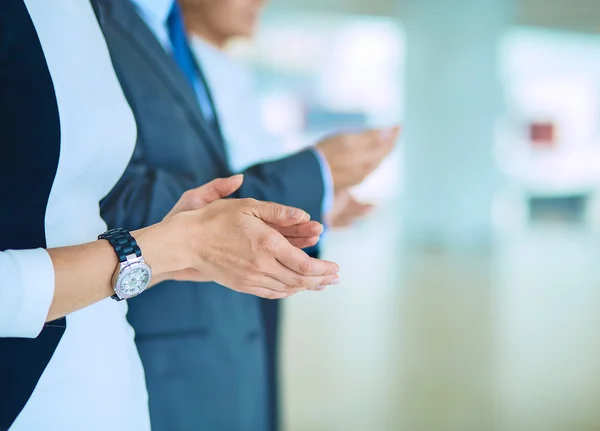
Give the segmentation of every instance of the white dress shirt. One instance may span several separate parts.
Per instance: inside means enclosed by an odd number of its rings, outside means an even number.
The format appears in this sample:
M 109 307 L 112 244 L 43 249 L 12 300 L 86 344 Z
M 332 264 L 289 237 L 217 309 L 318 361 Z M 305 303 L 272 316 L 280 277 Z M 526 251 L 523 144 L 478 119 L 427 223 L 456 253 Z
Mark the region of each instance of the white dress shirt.
M 123 173 L 133 152 L 136 139 L 135 121 L 117 80 L 101 30 L 89 2 L 76 0 L 25 0 L 25 4 L 35 27 L 51 77 L 59 113 L 60 129 L 60 154 L 45 213 L 45 239 L 48 249 L 94 241 L 107 228 L 100 215 L 99 202 L 112 189 Z M 11 427 L 10 431 L 56 431 L 79 430 L 142 431 L 150 429 L 145 382 L 142 365 L 134 343 L 134 332 L 126 320 L 127 303 L 107 299 L 67 316 L 67 328 L 28 401 Z M 54 268 L 46 250 L 37 250 L 0 252 L 0 337 L 35 338 L 43 328 L 54 293 Z M 0 363 L 5 352 L 0 352 Z
M 216 111 L 218 112 L 222 132 L 225 142 L 231 169 L 235 172 L 241 172 L 257 163 L 276 159 L 285 155 L 286 151 L 280 140 L 276 137 L 269 134 L 263 125 L 260 110 L 259 97 L 255 89 L 254 77 L 252 70 L 230 56 L 196 36 L 191 36 L 190 41 L 193 52 L 202 65 L 206 80 L 210 87 Z
M 167 52 L 171 52 L 171 45 L 167 23 L 168 18 L 172 8 L 174 0 L 130 0 L 136 7 L 140 15 L 145 22 Z

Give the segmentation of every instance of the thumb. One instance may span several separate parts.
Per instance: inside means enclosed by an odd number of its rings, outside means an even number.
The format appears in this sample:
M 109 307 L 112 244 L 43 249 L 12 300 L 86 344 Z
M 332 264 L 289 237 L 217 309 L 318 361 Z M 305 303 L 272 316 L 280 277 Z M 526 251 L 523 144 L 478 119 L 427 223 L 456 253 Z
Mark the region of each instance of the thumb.
M 225 198 L 233 193 L 241 187 L 244 177 L 240 174 L 227 178 L 223 178 L 214 180 L 199 188 L 194 190 L 198 192 L 200 198 L 204 201 L 204 206 L 219 199 Z
M 391 142 L 395 142 L 397 138 L 399 131 L 397 127 L 391 128 L 381 128 L 365 130 L 360 134 L 361 140 L 365 146 L 373 150 L 378 149 L 384 144 Z
M 268 202 L 257 201 L 251 210 L 253 215 L 267 223 L 280 227 L 292 226 L 310 221 L 310 215 L 303 210 L 274 203 Z
M 371 149 L 375 151 L 372 154 L 378 157 L 384 157 L 392 151 L 396 144 L 400 134 L 401 129 L 400 126 L 395 126 L 390 128 L 384 129 L 379 129 L 370 131 L 371 141 Z
M 384 140 L 390 140 L 391 142 L 395 142 L 399 137 L 401 130 L 401 126 L 397 125 L 393 127 L 388 129 L 384 129 L 380 131 L 380 138 Z
M 177 203 L 173 208 L 168 215 L 169 216 L 185 211 L 195 210 L 200 209 L 212 202 L 227 197 L 237 190 L 241 185 L 243 181 L 243 175 L 236 175 L 231 177 L 214 180 L 202 186 L 185 192 Z
M 391 127 L 387 128 L 383 128 L 369 129 L 362 132 L 361 135 L 365 140 L 370 142 L 377 143 L 383 141 L 389 141 L 394 142 L 398 139 L 401 129 L 402 128 L 398 125 Z

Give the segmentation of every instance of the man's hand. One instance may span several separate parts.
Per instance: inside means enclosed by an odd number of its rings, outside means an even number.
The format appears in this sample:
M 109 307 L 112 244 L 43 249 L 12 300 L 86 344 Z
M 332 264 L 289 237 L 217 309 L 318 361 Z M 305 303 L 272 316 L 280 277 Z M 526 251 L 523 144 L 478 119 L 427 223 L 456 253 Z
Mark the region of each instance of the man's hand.
M 221 199 L 239 188 L 243 178 L 236 176 L 228 179 L 216 180 L 202 187 L 186 193 L 180 201 L 159 226 L 160 230 L 152 230 L 144 233 L 144 241 L 156 241 L 158 236 L 166 243 L 164 250 L 183 250 L 176 256 L 152 255 L 153 262 L 174 261 L 167 271 L 156 270 L 163 273 L 157 281 L 167 279 L 201 281 L 215 281 L 234 290 L 266 298 L 285 298 L 303 290 L 322 290 L 325 286 L 339 283 L 338 264 L 311 258 L 298 248 L 314 245 L 323 229 L 319 223 L 309 221 L 309 215 L 301 210 L 272 203 L 256 201 L 252 199 Z
M 362 219 L 370 212 L 374 209 L 374 205 L 359 202 L 346 190 L 336 194 L 332 211 L 327 216 L 327 224 L 333 228 L 341 228 L 350 226 Z
M 325 139 L 317 144 L 316 148 L 324 156 L 328 163 L 331 171 L 335 190 L 340 191 L 359 184 L 380 165 L 382 161 L 393 149 L 400 133 L 400 127 L 396 127 L 386 130 L 371 130 L 359 133 L 338 135 Z

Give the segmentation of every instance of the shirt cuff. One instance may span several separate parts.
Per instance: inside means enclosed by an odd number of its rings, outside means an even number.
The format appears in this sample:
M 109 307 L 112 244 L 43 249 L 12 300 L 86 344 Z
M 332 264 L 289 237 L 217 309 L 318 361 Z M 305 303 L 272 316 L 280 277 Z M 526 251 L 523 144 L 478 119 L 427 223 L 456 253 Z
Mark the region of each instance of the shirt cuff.
M 313 150 L 319 162 L 320 163 L 324 186 L 324 195 L 322 205 L 322 210 L 323 216 L 327 215 L 332 209 L 334 201 L 334 189 L 332 173 L 327 160 L 320 150 L 315 148 Z
M 43 328 L 47 318 L 54 294 L 55 286 L 55 277 L 54 268 L 49 254 L 43 248 L 33 250 L 11 250 L 0 252 L 0 273 L 2 277 L 0 284 L 0 337 L 10 337 L 33 338 L 37 337 Z

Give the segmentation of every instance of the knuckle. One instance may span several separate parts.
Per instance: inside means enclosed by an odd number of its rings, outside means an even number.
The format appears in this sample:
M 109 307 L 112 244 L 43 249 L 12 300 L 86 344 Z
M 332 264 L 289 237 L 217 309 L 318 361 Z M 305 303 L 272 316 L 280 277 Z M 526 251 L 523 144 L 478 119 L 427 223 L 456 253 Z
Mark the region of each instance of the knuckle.
M 292 286 L 289 287 L 294 288 L 303 288 L 308 287 L 309 284 L 307 279 L 304 277 L 297 276 L 299 277 L 294 277 Z
M 273 252 L 273 245 L 271 241 L 267 238 L 264 238 L 260 243 L 260 250 L 266 254 L 270 256 Z
M 185 207 L 189 207 L 193 205 L 194 197 L 194 193 L 190 190 L 188 190 L 183 193 L 180 199 L 180 201 Z
M 192 190 L 186 190 L 181 196 L 181 201 L 188 201 L 190 198 L 192 194 Z
M 278 296 L 276 292 L 271 290 L 267 290 L 269 291 L 264 292 L 263 297 L 266 299 L 273 300 L 278 298 Z
M 299 263 L 297 272 L 301 274 L 302 275 L 307 276 L 311 271 L 311 264 L 305 261 Z
M 279 237 L 273 233 L 269 233 L 263 237 L 260 241 L 260 250 L 270 255 L 274 254 L 276 252 L 279 240 Z
M 252 275 L 260 274 L 262 271 L 262 267 L 261 260 L 256 257 L 254 257 L 247 261 L 246 265 L 246 269 L 249 274 Z
M 187 198 L 187 202 L 190 207 L 191 205 L 191 208 L 198 208 L 202 205 L 203 201 L 202 197 L 200 193 L 195 193 L 191 192 Z
M 273 217 L 273 218 L 278 219 L 282 217 L 283 215 L 283 207 L 280 205 L 271 204 L 269 207 L 269 209 Z
M 241 205 L 248 208 L 254 208 L 256 207 L 258 202 L 256 199 L 250 198 L 242 198 L 244 199 L 239 199 L 238 201 L 240 204 Z

